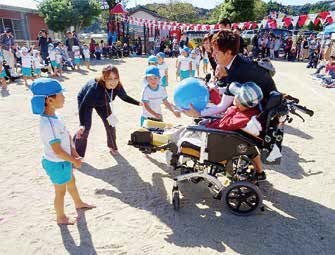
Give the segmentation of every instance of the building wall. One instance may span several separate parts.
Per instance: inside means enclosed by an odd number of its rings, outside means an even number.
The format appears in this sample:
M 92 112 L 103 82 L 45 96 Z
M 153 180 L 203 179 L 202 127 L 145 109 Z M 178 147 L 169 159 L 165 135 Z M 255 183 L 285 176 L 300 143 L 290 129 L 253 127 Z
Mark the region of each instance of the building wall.
M 47 26 L 44 22 L 43 18 L 36 14 L 28 13 L 30 14 L 27 14 L 28 27 L 28 31 L 30 39 L 31 40 L 36 40 L 37 37 L 39 32 L 42 29 L 46 29 L 47 31 Z
M 142 11 L 138 11 L 129 16 L 136 18 L 143 19 L 153 20 L 157 20 L 157 18 L 146 12 Z
M 6 10 L 0 9 L 0 18 L 11 19 L 17 19 L 17 20 L 21 19 L 21 16 L 20 12 Z
M 25 12 L 14 11 L 10 10 L 0 9 L 0 19 L 13 20 L 11 26 L 9 27 L 15 31 L 17 30 L 17 34 L 20 34 L 19 38 L 15 38 L 17 39 L 28 40 L 36 40 L 38 33 L 42 28 L 47 29 L 47 25 L 46 25 L 41 17 L 37 14 Z M 0 28 L 0 33 L 4 28 L 2 22 L 1 21 Z

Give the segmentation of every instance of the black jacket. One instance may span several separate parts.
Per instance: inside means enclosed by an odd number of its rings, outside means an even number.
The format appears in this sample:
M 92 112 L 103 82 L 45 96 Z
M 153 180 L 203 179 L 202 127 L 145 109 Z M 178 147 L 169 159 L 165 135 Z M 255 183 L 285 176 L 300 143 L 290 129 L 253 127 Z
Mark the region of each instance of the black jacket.
M 84 113 L 93 108 L 103 107 L 106 119 L 111 113 L 110 105 L 109 104 L 110 100 L 114 100 L 116 96 L 120 97 L 124 101 L 128 103 L 136 105 L 141 105 L 138 101 L 127 95 L 127 94 L 122 86 L 118 86 L 114 89 L 106 89 L 102 86 L 98 84 L 95 80 L 90 80 L 81 90 L 78 94 L 77 98 L 79 111 L 80 125 L 85 125 L 85 117 L 88 116 Z
M 262 106 L 266 102 L 269 97 L 270 91 L 277 91 L 276 85 L 268 71 L 259 66 L 255 63 L 239 55 L 237 55 L 228 71 L 228 76 L 225 78 L 228 85 L 226 92 L 227 95 L 233 95 L 229 91 L 229 84 L 233 82 L 243 83 L 248 82 L 253 82 L 257 84 L 261 89 L 263 93 L 263 97 Z

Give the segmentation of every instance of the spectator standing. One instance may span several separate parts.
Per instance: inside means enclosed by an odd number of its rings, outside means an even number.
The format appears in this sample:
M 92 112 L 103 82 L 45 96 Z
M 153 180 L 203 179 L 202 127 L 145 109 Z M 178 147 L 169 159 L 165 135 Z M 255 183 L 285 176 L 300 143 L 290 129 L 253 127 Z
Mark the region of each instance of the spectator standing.
M 15 45 L 14 37 L 11 30 L 7 28 L 4 33 L 0 35 L 0 45 L 3 51 L 3 56 L 4 58 L 7 62 L 10 67 L 10 72 L 12 77 L 17 77 L 16 71 L 15 68 L 15 60 L 13 52 Z

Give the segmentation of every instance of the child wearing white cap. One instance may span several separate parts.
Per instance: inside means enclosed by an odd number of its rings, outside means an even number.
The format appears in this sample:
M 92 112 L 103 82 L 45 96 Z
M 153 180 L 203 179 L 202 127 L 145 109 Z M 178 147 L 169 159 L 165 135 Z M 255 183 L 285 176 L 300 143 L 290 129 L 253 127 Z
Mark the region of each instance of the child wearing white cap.
M 29 88 L 27 81 L 27 79 L 32 79 L 33 81 L 32 72 L 32 57 L 29 51 L 26 47 L 22 47 L 19 53 L 22 63 L 21 67 L 24 83 L 27 88 Z
M 78 70 L 80 69 L 80 57 L 81 59 L 80 47 L 75 45 L 72 48 L 73 53 L 74 51 L 74 63 Z
M 34 75 L 38 78 L 40 78 L 41 74 L 41 68 L 43 67 L 42 60 L 40 54 L 41 53 L 37 50 L 33 50 L 33 61 Z
M 88 70 L 89 68 L 90 70 L 90 54 L 89 47 L 85 44 L 83 44 L 83 53 L 85 60 L 85 64 Z
M 42 160 L 42 165 L 54 186 L 55 192 L 55 196 L 54 205 L 57 217 L 56 220 L 58 225 L 73 225 L 76 220 L 71 220 L 64 214 L 64 196 L 68 190 L 74 202 L 76 209 L 92 209 L 96 206 L 84 203 L 81 199 L 77 189 L 73 172 L 73 166 L 77 168 L 81 167 L 81 159 L 73 146 L 71 137 L 63 122 L 60 117 L 56 115 L 55 110 L 63 108 L 64 100 L 63 89 L 59 82 L 53 79 L 45 78 L 39 78 L 32 84 L 31 89 L 33 96 L 31 103 L 33 113 L 41 115 L 40 122 L 40 132 L 41 140 L 44 146 L 44 154 Z

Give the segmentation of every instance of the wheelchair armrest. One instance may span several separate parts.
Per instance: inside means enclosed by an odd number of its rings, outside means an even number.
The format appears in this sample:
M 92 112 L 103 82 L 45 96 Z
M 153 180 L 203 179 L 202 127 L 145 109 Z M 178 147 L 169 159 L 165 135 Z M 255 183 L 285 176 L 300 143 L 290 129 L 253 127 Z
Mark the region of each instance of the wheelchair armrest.
M 204 132 L 213 134 L 224 135 L 230 135 L 240 137 L 252 144 L 254 144 L 258 147 L 262 147 L 262 142 L 264 141 L 260 138 L 241 130 L 234 131 L 230 131 L 217 129 L 209 128 L 202 126 L 190 126 L 186 129 L 190 131 Z
M 204 126 L 189 126 L 188 125 L 187 130 L 192 131 L 204 132 L 208 133 L 223 134 L 236 134 L 232 131 L 230 131 L 222 130 L 218 129 L 208 128 Z

